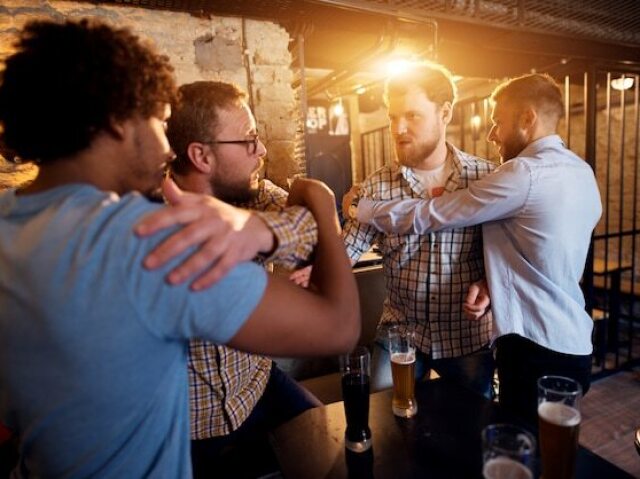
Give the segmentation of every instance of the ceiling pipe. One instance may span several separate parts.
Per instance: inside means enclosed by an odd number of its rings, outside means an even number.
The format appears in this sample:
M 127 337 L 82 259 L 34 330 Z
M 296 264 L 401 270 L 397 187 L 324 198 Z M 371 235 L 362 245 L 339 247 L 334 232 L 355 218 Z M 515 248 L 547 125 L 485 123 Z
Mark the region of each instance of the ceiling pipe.
M 391 16 L 399 20 L 422 24 L 426 24 L 432 26 L 433 37 L 432 41 L 433 46 L 433 60 L 437 62 L 438 44 L 438 24 L 436 20 L 431 18 L 385 7 L 370 5 L 368 2 L 360 0 L 306 0 L 310 3 L 329 5 L 335 6 L 346 10 L 366 12 L 386 16 Z
M 389 24 L 387 24 L 376 40 L 373 46 L 358 55 L 351 61 L 346 63 L 344 67 L 335 70 L 321 79 L 320 81 L 307 90 L 308 96 L 312 96 L 325 90 L 357 73 L 363 65 L 382 53 L 381 48 L 386 40 Z M 397 36 L 394 28 L 394 32 L 391 38 L 389 46 L 384 53 L 392 51 L 397 42 Z

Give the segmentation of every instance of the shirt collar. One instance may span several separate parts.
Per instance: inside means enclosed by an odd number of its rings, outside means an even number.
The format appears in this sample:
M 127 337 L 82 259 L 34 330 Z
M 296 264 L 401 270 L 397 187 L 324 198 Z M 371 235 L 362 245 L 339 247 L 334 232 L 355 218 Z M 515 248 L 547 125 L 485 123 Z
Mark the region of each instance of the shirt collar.
M 562 140 L 558 134 L 551 135 L 545 136 L 534 141 L 527 145 L 517 156 L 520 157 L 527 157 L 536 156 L 538 152 L 546 148 L 553 147 L 557 147 L 566 148 Z

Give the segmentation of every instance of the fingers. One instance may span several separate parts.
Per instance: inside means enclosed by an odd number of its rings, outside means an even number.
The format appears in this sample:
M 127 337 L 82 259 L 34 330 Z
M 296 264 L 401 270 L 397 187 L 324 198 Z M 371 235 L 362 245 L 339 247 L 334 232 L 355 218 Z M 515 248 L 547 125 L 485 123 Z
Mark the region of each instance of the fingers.
M 184 194 L 174 181 L 170 177 L 166 177 L 162 184 L 162 189 L 163 195 L 166 201 L 170 204 L 175 204 L 179 202 L 181 198 Z
M 219 269 L 220 260 L 224 254 L 228 254 L 229 246 L 226 238 L 215 238 L 207 241 L 201 244 L 197 251 L 196 251 L 167 275 L 167 281 L 171 284 L 179 284 L 194 276 L 196 274 L 202 272 L 206 269 L 210 269 L 214 270 Z M 176 250 L 169 249 L 167 255 L 173 254 Z M 192 283 L 192 287 L 200 282 L 197 280 Z M 190 246 L 185 242 L 185 249 Z
M 244 259 L 234 256 L 227 252 L 218 262 L 213 265 L 203 274 L 194 281 L 190 286 L 192 290 L 197 291 L 205 289 L 214 284 L 221 279 L 237 264 Z
M 312 265 L 305 267 L 292 272 L 289 276 L 289 280 L 295 284 L 304 288 L 307 288 L 309 284 L 312 269 Z
M 473 304 L 476 302 L 478 295 L 480 292 L 480 288 L 478 284 L 476 283 L 472 283 L 469 287 L 469 289 L 465 299 L 465 304 Z
M 189 221 L 190 217 L 186 213 L 180 217 L 188 219 L 182 223 L 190 223 L 169 237 L 157 246 L 144 260 L 144 266 L 151 269 L 159 267 L 165 264 L 170 260 L 186 251 L 190 247 L 199 245 L 209 238 L 213 238 L 202 245 L 199 251 L 193 255 L 179 267 L 173 270 L 170 276 L 174 280 L 169 282 L 174 284 L 185 280 L 188 274 L 197 271 L 193 266 L 215 262 L 226 247 L 230 228 L 227 223 L 214 221 L 201 221 L 195 222 L 196 217 Z
M 201 213 L 199 209 L 185 206 L 176 206 L 174 207 L 165 207 L 145 216 L 138 222 L 134 228 L 135 233 L 141 236 L 149 236 L 163 229 L 181 224 L 187 224 L 200 219 Z
M 486 312 L 490 305 L 490 297 L 485 294 L 480 294 L 478 295 L 474 295 L 473 302 L 466 301 L 463 305 L 463 310 L 467 319 L 472 320 L 477 320 L 481 318 Z M 469 300 L 469 294 L 466 299 Z M 470 291 L 471 293 L 471 286 Z

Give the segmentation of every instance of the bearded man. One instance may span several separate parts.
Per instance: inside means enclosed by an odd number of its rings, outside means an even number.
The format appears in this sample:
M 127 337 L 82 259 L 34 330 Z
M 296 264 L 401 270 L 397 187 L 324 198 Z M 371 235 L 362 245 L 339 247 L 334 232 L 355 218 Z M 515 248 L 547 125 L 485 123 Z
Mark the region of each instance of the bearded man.
M 481 227 L 458 228 L 423 235 L 413 234 L 384 234 L 371 225 L 358 222 L 347 206 L 348 221 L 343 234 L 348 253 L 353 263 L 375 243 L 383 254 L 383 267 L 387 292 L 372 363 L 372 388 L 381 389 L 391 386 L 391 369 L 384 333 L 386 326 L 392 324 L 414 328 L 416 335 L 416 380 L 428 376 L 430 369 L 490 398 L 494 365 L 492 353 L 488 347 L 491 335 L 491 314 L 486 307 L 474 308 L 476 298 L 486 299 L 483 295 L 477 296 L 478 284 L 484 277 Z M 383 167 L 367 178 L 360 187 L 361 195 L 379 200 L 388 200 L 412 198 L 427 199 L 447 195 L 456 190 L 468 188 L 469 184 L 487 174 L 494 168 L 493 164 L 460 151 L 445 140 L 447 126 L 451 120 L 457 90 L 449 72 L 439 64 L 425 63 L 417 66 L 408 73 L 392 78 L 387 82 L 385 94 L 392 134 L 395 141 L 398 164 Z M 470 287 L 469 305 L 464 307 Z M 471 316 L 478 321 L 468 320 L 467 315 Z

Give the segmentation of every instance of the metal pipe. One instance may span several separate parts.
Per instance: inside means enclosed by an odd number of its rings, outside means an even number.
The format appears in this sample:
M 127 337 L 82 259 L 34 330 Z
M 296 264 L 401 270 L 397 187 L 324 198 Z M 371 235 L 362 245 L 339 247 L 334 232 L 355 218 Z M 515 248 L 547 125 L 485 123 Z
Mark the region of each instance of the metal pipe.
M 335 70 L 321 79 L 321 80 L 308 90 L 308 95 L 311 96 L 324 90 L 334 84 L 357 72 L 357 71 L 364 63 L 369 61 L 380 53 L 380 48 L 383 44 L 387 35 L 387 28 L 386 26 L 377 38 L 375 44 L 351 61 L 346 63 L 345 65 L 350 65 L 339 70 Z

